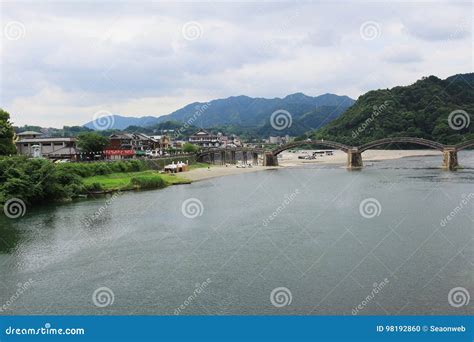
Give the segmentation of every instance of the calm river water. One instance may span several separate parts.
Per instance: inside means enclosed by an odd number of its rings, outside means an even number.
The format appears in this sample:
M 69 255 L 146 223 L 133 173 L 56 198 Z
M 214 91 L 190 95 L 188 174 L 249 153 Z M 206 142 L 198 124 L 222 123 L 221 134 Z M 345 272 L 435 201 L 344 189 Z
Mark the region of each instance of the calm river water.
M 456 172 L 441 171 L 441 156 L 408 158 L 379 162 L 368 162 L 362 171 L 348 171 L 340 166 L 312 166 L 263 171 L 219 178 L 153 191 L 123 193 L 115 198 L 101 198 L 32 209 L 21 219 L 0 218 L 0 307 L 4 314 L 282 314 L 298 315 L 343 314 L 472 314 L 472 303 L 463 306 L 463 293 L 462 288 L 474 295 L 474 152 L 459 153 L 460 163 L 466 168 Z

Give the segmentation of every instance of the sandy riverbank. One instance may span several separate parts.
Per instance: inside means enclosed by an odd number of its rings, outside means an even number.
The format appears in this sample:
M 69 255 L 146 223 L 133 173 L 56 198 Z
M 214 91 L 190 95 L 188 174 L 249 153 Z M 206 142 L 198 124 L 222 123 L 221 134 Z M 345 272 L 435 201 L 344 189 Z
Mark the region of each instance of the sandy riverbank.
M 279 161 L 279 166 L 296 166 L 308 164 L 340 164 L 344 165 L 347 161 L 347 155 L 345 152 L 337 150 L 333 151 L 334 155 L 330 156 L 321 156 L 314 160 L 306 160 L 298 159 L 298 156 L 312 155 L 314 151 L 310 150 L 306 150 L 293 153 L 286 151 L 282 152 Z M 440 151 L 432 150 L 368 150 L 362 153 L 363 161 L 378 161 L 396 159 L 407 157 L 420 156 L 441 155 Z
M 276 167 L 253 166 L 252 168 L 238 168 L 234 165 L 222 166 L 216 165 L 212 165 L 208 168 L 204 168 L 194 169 L 187 172 L 180 173 L 179 175 L 183 177 L 192 181 L 196 181 L 208 179 L 218 177 L 231 175 L 245 173 L 260 171 L 271 169 Z
M 286 167 L 293 167 L 302 166 L 310 164 L 338 164 L 345 165 L 347 158 L 346 152 L 335 150 L 333 156 L 325 156 L 319 157 L 315 160 L 306 160 L 298 159 L 298 156 L 311 155 L 313 151 L 309 150 L 306 150 L 293 153 L 286 151 L 281 153 L 281 158 L 279 158 L 279 167 L 273 167 L 255 166 L 251 168 L 238 168 L 234 165 L 223 166 L 211 165 L 210 168 L 204 168 L 194 169 L 188 172 L 180 173 L 181 176 L 192 181 L 197 181 L 224 176 L 244 173 L 261 171 L 271 169 Z M 378 161 L 402 158 L 406 157 L 432 155 L 440 155 L 440 151 L 428 150 L 368 150 L 363 153 L 363 161 Z

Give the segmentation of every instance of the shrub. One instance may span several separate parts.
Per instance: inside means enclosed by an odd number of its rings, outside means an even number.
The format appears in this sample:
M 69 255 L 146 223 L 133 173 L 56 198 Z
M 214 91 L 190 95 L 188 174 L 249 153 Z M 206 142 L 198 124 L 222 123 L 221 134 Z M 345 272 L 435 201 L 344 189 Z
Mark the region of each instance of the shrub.
M 147 175 L 145 176 L 138 176 L 131 178 L 131 182 L 134 187 L 134 188 L 141 189 L 157 189 L 166 187 L 166 182 L 158 175 Z
M 77 196 L 80 192 L 82 188 L 82 182 L 79 176 L 65 169 L 60 169 L 50 161 L 45 159 L 28 159 L 24 157 L 8 157 L 0 159 L 0 197 L 2 202 L 14 197 L 20 198 L 29 203 L 39 202 L 43 200 L 71 198 Z
M 103 188 L 101 183 L 95 182 L 94 183 L 86 185 L 85 188 L 86 191 L 92 192 L 96 192 L 103 191 Z

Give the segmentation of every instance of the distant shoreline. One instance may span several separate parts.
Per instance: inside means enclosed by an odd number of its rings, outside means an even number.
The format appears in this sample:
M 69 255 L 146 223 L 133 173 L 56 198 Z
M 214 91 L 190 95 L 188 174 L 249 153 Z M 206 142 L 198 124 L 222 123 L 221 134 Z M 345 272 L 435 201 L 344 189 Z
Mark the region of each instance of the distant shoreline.
M 345 165 L 347 156 L 345 152 L 341 151 L 334 151 L 334 156 L 324 156 L 312 161 L 298 159 L 298 156 L 305 155 L 310 155 L 312 151 L 306 150 L 295 153 L 282 152 L 282 157 L 279 161 L 279 166 L 266 167 L 258 165 L 251 168 L 238 168 L 234 165 L 230 164 L 228 166 L 212 165 L 208 168 L 203 168 L 195 169 L 185 172 L 179 174 L 183 177 L 194 182 L 215 178 L 246 173 L 268 170 L 303 166 L 311 164 L 318 165 L 325 165 L 336 164 Z M 363 155 L 364 161 L 380 161 L 398 159 L 407 157 L 428 156 L 441 156 L 441 152 L 434 150 L 366 150 Z

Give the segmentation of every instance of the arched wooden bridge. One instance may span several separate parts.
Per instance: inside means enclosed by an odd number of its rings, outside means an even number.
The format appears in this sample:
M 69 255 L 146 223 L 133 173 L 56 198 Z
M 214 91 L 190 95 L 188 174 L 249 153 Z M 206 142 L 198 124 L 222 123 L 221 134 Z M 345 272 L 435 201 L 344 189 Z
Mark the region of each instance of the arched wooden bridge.
M 341 150 L 347 153 L 348 157 L 347 166 L 350 168 L 359 168 L 363 166 L 361 154 L 366 150 L 389 144 L 406 143 L 423 146 L 438 150 L 443 153 L 443 167 L 450 170 L 454 170 L 458 167 L 457 152 L 470 147 L 474 147 L 474 139 L 454 145 L 447 145 L 437 142 L 425 139 L 412 137 L 395 137 L 391 138 L 380 139 L 358 146 L 350 146 L 333 141 L 323 140 L 308 140 L 293 142 L 279 147 L 270 152 L 266 152 L 265 161 L 267 165 L 278 165 L 277 155 L 286 150 L 301 146 L 310 145 L 319 145 Z
M 437 142 L 425 139 L 413 137 L 394 137 L 392 138 L 381 139 L 358 146 L 352 146 L 328 140 L 309 140 L 297 141 L 282 145 L 271 151 L 266 151 L 260 148 L 213 148 L 200 152 L 197 157 L 199 161 L 207 161 L 211 163 L 215 163 L 217 154 L 221 163 L 236 163 L 237 158 L 236 155 L 241 153 L 243 162 L 247 164 L 250 155 L 254 164 L 258 164 L 259 155 L 263 155 L 263 165 L 270 166 L 278 166 L 278 156 L 281 152 L 301 146 L 314 145 L 322 146 L 341 150 L 347 153 L 347 168 L 359 168 L 363 167 L 362 154 L 366 150 L 390 144 L 403 143 L 418 145 L 438 150 L 443 153 L 443 167 L 449 170 L 455 170 L 458 166 L 457 152 L 474 146 L 474 139 L 463 142 L 456 145 L 447 145 Z

